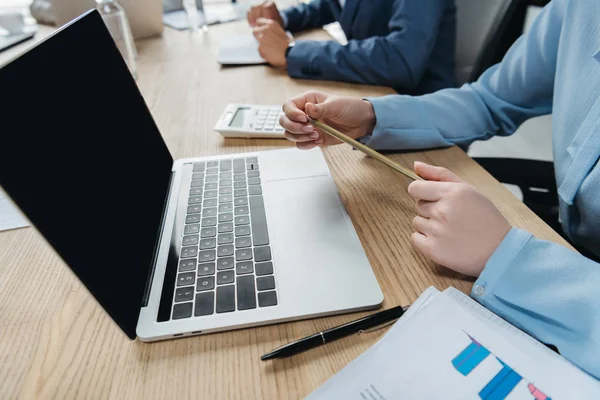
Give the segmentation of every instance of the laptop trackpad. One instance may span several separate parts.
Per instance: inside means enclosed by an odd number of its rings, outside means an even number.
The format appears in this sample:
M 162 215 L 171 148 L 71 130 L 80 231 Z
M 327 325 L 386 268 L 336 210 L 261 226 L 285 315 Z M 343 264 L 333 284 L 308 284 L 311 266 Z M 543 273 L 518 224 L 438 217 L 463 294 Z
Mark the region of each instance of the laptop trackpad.
M 370 267 L 351 222 L 341 202 L 335 184 L 330 176 L 315 176 L 303 178 L 266 182 L 266 211 L 269 224 L 269 234 L 272 245 L 274 266 L 281 292 L 282 299 L 297 302 L 300 298 L 304 299 L 303 304 L 312 303 L 319 303 L 319 296 L 331 296 L 332 284 L 343 283 L 348 275 L 352 276 L 352 270 L 370 271 Z M 306 302 L 307 292 L 311 301 Z M 360 273 L 353 276 L 359 279 Z

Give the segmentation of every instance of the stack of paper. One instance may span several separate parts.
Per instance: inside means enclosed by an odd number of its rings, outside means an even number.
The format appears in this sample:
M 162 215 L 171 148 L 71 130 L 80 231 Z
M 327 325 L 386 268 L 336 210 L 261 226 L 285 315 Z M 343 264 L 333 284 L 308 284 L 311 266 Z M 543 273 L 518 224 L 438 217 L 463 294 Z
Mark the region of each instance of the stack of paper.
M 501 319 L 452 287 L 442 293 L 430 287 L 380 341 L 314 392 L 309 399 L 367 399 L 371 400 L 414 399 L 522 399 L 544 400 L 600 398 L 600 383 L 537 341 Z
M 29 222 L 13 204 L 4 191 L 0 187 L 0 231 L 18 228 L 28 226 Z

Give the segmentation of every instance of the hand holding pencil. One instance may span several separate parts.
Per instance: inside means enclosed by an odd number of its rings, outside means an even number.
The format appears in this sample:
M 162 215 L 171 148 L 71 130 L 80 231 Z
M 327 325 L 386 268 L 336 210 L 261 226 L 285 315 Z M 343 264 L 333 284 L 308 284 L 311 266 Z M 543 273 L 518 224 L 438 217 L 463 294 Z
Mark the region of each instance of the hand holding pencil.
M 286 130 L 285 134 L 288 139 L 297 143 L 298 149 L 309 149 L 319 145 L 329 145 L 344 142 L 380 162 L 414 180 L 422 179 L 410 169 L 399 164 L 354 139 L 370 134 L 375 126 L 375 115 L 371 104 L 367 101 L 351 98 L 332 96 L 317 92 L 308 92 L 285 103 L 283 107 L 285 115 L 280 118 L 280 123 Z M 330 123 L 340 128 L 339 130 L 328 124 Z

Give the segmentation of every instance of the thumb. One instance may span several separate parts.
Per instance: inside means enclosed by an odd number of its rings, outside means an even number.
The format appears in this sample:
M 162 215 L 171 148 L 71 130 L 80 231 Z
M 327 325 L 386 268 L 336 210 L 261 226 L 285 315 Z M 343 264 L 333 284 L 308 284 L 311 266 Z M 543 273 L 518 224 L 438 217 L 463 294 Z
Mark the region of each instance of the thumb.
M 463 182 L 463 180 L 453 173 L 447 169 L 442 167 L 433 166 L 419 161 L 415 161 L 414 166 L 414 170 L 418 175 L 427 180 L 433 181 L 450 182 Z
M 331 106 L 326 102 L 318 104 L 310 103 L 311 102 L 305 104 L 305 111 L 308 115 L 310 117 L 314 119 L 322 119 L 327 118 L 333 116 L 333 110 Z

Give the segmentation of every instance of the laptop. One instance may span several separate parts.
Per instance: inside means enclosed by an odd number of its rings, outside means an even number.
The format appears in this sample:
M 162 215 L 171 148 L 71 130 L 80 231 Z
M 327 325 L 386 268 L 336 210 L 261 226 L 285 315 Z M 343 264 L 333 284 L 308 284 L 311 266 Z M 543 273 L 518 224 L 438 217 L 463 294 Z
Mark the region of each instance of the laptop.
M 0 185 L 128 337 L 151 341 L 188 336 L 376 308 L 383 302 L 383 295 L 351 221 L 344 208 L 321 150 L 303 151 L 292 149 L 176 160 L 174 161 L 124 61 L 96 11 L 90 11 L 0 69 L 2 128 L 0 132 Z M 54 100 L 32 106 L 32 94 L 52 94 Z

